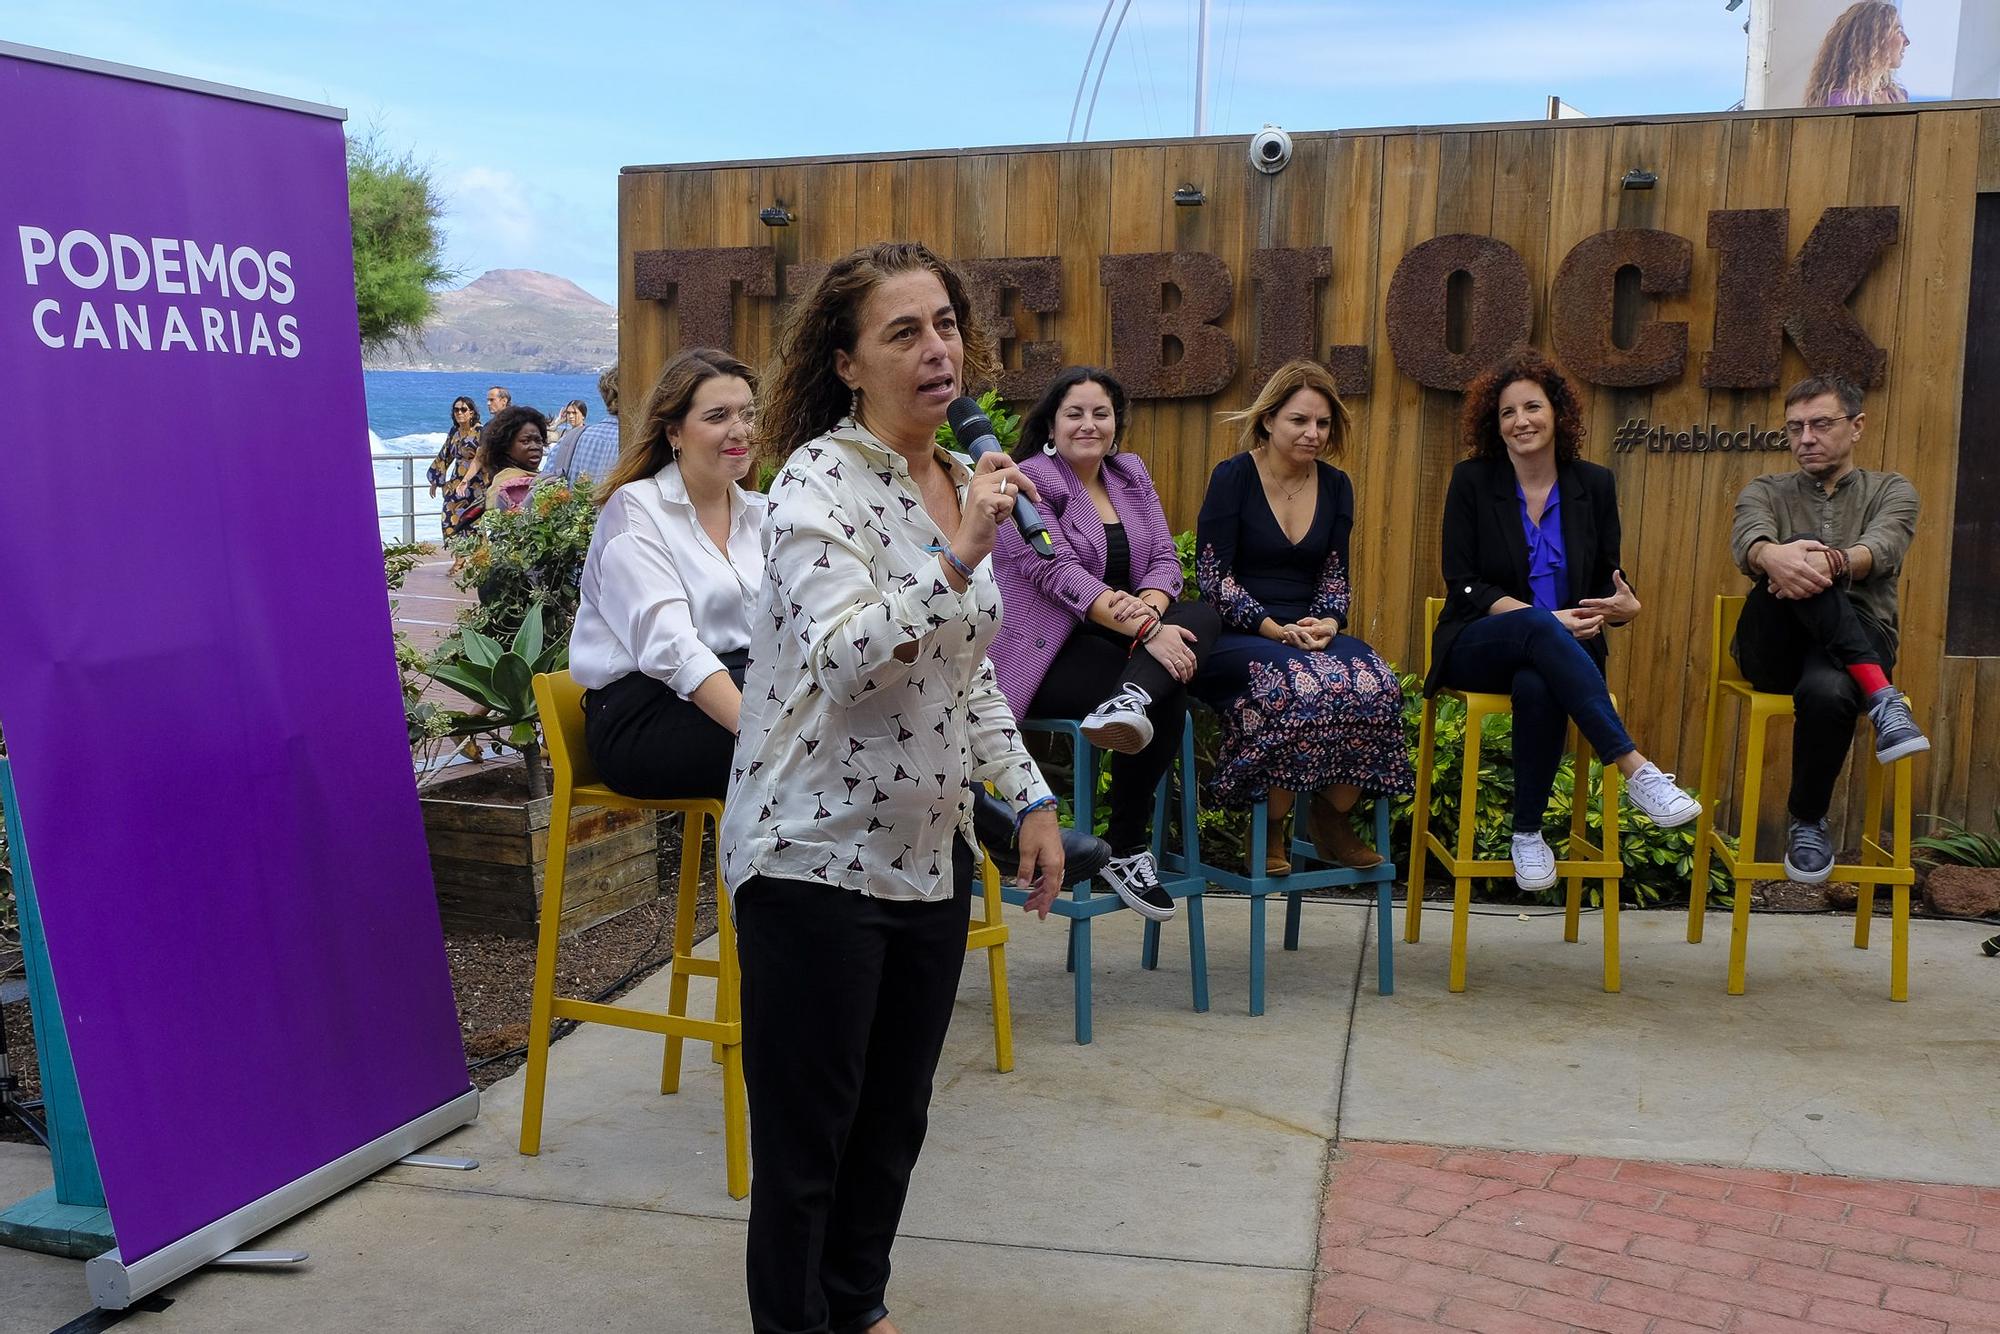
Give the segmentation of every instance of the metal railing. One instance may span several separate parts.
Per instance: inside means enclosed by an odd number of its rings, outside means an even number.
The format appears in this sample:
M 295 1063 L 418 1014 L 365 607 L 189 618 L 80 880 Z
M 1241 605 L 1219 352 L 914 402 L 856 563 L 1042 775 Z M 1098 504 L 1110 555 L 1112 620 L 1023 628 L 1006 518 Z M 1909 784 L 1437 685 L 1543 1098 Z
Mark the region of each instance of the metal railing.
M 419 518 L 436 518 L 439 509 L 419 510 L 417 504 L 419 487 L 428 492 L 429 483 L 426 473 L 432 456 L 376 452 L 370 454 L 371 470 L 375 464 L 392 463 L 400 465 L 398 480 L 387 483 L 377 482 L 375 488 L 378 498 L 378 527 L 390 521 L 400 521 L 400 541 L 405 544 L 417 542 L 417 522 Z M 397 493 L 400 498 L 400 508 L 385 512 L 379 509 L 379 498 L 383 492 Z

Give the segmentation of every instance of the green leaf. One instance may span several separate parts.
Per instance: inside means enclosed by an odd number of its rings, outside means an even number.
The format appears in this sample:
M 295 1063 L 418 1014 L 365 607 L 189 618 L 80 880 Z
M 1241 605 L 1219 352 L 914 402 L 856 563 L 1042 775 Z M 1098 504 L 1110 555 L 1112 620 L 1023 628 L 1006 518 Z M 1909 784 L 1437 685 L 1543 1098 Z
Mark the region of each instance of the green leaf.
M 476 673 L 461 666 L 447 663 L 433 665 L 430 674 L 436 680 L 454 689 L 476 703 L 483 704 L 490 708 L 505 707 L 504 701 L 495 692 L 490 675 L 486 673 Z
M 497 662 L 503 650 L 497 642 L 476 630 L 467 628 L 460 636 L 461 651 L 465 659 L 479 667 L 489 669 Z
M 536 711 L 532 688 L 533 665 L 517 653 L 511 651 L 503 655 L 493 670 L 493 694 L 510 712 L 523 716 L 533 716 Z
M 513 642 L 512 651 L 530 664 L 540 658 L 544 650 L 543 602 L 538 599 L 530 605 Z

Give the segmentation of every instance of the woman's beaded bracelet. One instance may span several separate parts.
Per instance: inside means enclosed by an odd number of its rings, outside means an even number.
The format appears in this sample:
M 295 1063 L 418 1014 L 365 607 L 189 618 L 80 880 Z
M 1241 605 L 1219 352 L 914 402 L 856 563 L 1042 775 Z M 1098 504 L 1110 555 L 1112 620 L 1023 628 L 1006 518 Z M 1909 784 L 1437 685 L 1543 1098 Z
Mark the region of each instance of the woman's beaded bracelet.
M 939 547 L 939 554 L 949 565 L 954 570 L 969 583 L 974 580 L 974 569 L 958 558 L 949 545 L 945 544 Z
M 1057 806 L 1057 798 L 1052 795 L 1048 795 L 1031 802 L 1020 810 L 1016 816 L 1017 828 L 1022 820 L 1036 811 Z

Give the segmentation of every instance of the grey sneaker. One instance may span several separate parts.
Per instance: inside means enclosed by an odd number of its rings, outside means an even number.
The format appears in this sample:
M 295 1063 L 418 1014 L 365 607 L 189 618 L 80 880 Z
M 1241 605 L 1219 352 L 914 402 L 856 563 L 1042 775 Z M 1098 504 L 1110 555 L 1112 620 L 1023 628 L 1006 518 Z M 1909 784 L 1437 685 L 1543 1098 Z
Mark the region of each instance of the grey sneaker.
M 1155 860 L 1149 850 L 1142 850 L 1127 856 L 1112 858 L 1099 873 L 1125 904 L 1143 916 L 1154 921 L 1167 921 L 1175 915 L 1175 902 L 1159 882 Z
M 1876 760 L 1884 765 L 1930 748 L 1930 742 L 1914 722 L 1907 703 L 1899 690 L 1891 684 L 1879 690 L 1868 698 L 1867 707 L 1875 734 Z
M 1827 820 L 1805 821 L 1794 818 L 1790 821 L 1784 865 L 1788 881 L 1802 885 L 1818 885 L 1826 881 L 1834 860 L 1834 850 L 1829 836 Z
M 1153 739 L 1154 727 L 1146 711 L 1152 702 L 1150 694 L 1141 687 L 1128 683 L 1101 704 L 1082 722 L 1080 730 L 1087 741 L 1098 748 L 1124 754 L 1134 754 L 1145 749 Z

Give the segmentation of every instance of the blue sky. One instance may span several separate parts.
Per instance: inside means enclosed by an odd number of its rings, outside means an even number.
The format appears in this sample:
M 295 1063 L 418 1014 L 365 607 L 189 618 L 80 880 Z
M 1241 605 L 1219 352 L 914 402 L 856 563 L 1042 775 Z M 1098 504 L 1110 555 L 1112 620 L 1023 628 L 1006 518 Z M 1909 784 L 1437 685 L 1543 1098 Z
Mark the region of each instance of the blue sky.
M 497 2 L 484 4 L 334 0 L 60 0 L 59 4 L 3 0 L 0 38 L 346 106 L 352 132 L 376 126 L 389 146 L 430 160 L 451 202 L 449 261 L 470 277 L 493 267 L 526 267 L 562 274 L 609 301 L 615 296 L 615 181 L 621 165 L 1064 140 L 1101 0 L 1021 0 L 1011 3 L 726 0 L 722 3 Z M 1312 4 L 1212 0 L 1209 132 L 1248 135 L 1268 121 L 1296 130 L 1539 118 L 1551 92 L 1594 115 L 1721 110 L 1743 95 L 1746 14 L 1714 0 L 1322 0 Z M 1104 77 L 1089 135 L 1096 140 L 1191 133 L 1195 0 L 1134 0 Z

